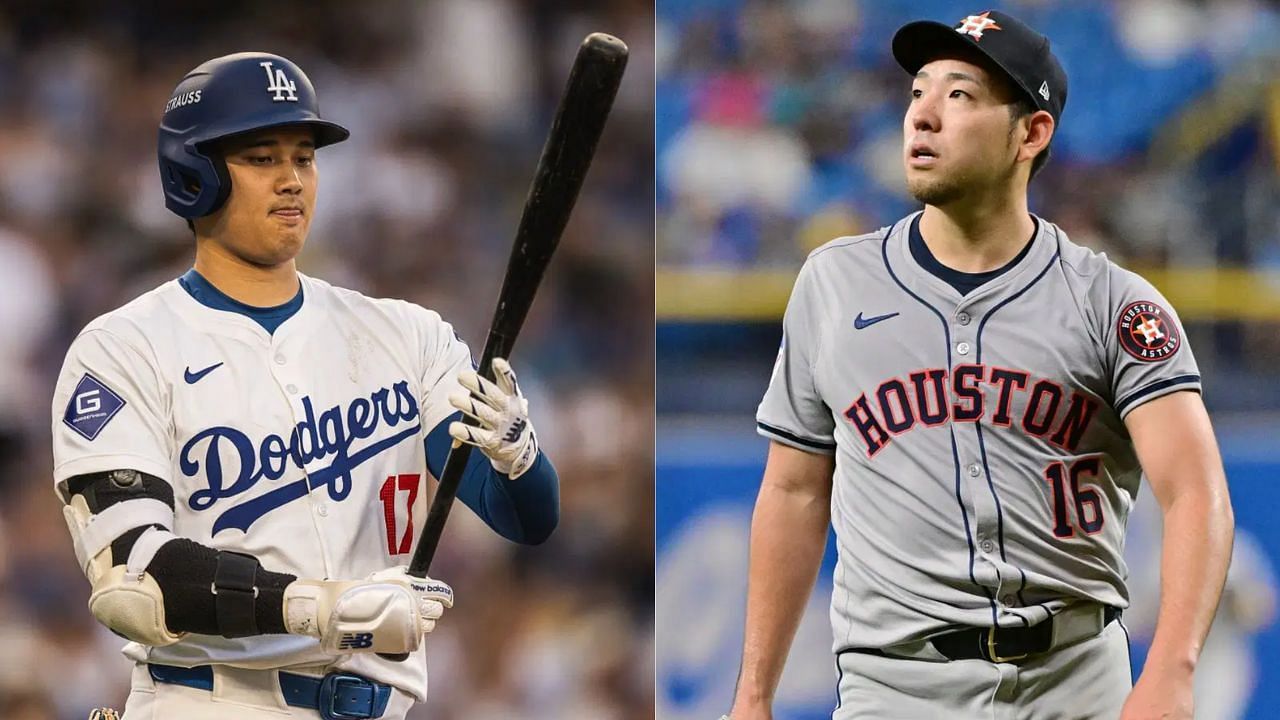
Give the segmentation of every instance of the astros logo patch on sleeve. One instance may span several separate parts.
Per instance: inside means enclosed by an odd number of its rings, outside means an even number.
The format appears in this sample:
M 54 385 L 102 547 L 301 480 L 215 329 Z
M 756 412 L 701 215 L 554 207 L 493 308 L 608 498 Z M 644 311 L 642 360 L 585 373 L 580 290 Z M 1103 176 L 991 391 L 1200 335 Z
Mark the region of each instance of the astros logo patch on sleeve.
M 64 413 L 63 423 L 90 441 L 94 440 L 105 426 L 126 403 L 122 398 L 90 374 L 86 373 L 74 390 Z
M 1144 362 L 1155 362 L 1164 360 L 1175 354 L 1181 345 L 1180 331 L 1170 315 L 1158 304 L 1148 301 L 1139 301 L 1128 304 L 1120 313 L 1117 329 L 1120 344 L 1128 354 Z

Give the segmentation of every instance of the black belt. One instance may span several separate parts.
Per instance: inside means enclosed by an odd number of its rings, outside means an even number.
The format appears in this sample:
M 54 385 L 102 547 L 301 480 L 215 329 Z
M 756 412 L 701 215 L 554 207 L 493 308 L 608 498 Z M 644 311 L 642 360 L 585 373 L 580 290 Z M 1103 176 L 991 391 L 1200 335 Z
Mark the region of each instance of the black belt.
M 1023 659 L 1031 655 L 1043 653 L 1052 649 L 1053 622 L 1051 618 L 1035 625 L 997 628 L 973 628 L 947 633 L 930 638 L 929 641 L 937 651 L 949 660 L 982 659 L 992 662 L 1004 662 Z M 1107 606 L 1104 610 L 1103 628 L 1118 619 L 1123 612 L 1118 608 Z M 877 648 L 850 648 L 848 651 L 887 657 L 898 657 Z
M 333 672 L 319 678 L 278 671 L 279 682 L 286 704 L 290 706 L 316 710 L 324 720 L 362 720 L 380 718 L 385 711 L 391 696 L 391 687 L 354 674 Z M 155 681 L 211 691 L 213 687 L 213 667 L 208 665 L 187 668 L 152 663 L 148 665 L 149 674 Z

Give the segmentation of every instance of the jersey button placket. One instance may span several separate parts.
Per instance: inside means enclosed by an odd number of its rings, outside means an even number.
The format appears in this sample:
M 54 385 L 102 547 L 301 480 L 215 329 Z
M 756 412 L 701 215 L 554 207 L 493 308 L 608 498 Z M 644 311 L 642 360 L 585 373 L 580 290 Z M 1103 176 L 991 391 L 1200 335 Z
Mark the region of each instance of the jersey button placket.
M 287 368 L 288 362 L 287 358 L 283 353 L 277 352 L 274 357 L 274 362 L 280 368 L 272 373 L 279 385 L 290 395 L 296 396 L 299 392 L 298 386 L 293 382 L 288 382 L 294 379 L 291 371 Z M 294 411 L 295 419 L 299 419 L 298 407 L 294 407 Z
M 972 569 L 978 584 L 993 591 L 1001 583 L 1000 546 L 995 540 L 996 526 L 996 512 L 985 482 L 981 446 L 978 441 L 976 422 L 953 423 L 954 437 L 962 464 L 959 468 L 964 489 L 971 502 L 972 546 L 981 553 Z M 952 372 L 961 367 L 975 363 L 977 350 L 971 312 L 967 300 L 953 310 L 949 319 Z
M 293 419 L 295 423 L 301 423 L 306 419 L 304 406 L 298 398 L 299 388 L 296 383 L 297 379 L 293 370 L 289 365 L 287 356 L 282 352 L 277 351 L 272 358 L 277 368 L 272 371 L 272 375 L 278 387 L 292 397 L 288 401 Z M 309 470 L 303 467 L 304 474 L 309 474 Z
M 969 357 L 973 350 L 972 339 L 969 335 L 968 327 L 972 319 L 970 314 L 966 310 L 958 309 L 952 314 L 953 336 L 953 350 L 959 357 L 959 362 L 970 362 Z

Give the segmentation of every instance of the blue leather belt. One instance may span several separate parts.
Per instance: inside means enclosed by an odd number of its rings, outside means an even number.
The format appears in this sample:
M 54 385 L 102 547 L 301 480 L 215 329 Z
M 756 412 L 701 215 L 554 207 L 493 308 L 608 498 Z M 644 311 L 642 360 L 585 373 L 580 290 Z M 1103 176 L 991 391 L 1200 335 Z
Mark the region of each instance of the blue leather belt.
M 365 720 L 383 717 L 391 695 L 391 687 L 354 674 L 333 672 L 319 678 L 278 671 L 279 682 L 286 704 L 290 706 L 316 710 L 324 720 Z M 187 668 L 149 663 L 148 670 L 154 681 L 209 691 L 213 690 L 213 667 L 208 665 Z

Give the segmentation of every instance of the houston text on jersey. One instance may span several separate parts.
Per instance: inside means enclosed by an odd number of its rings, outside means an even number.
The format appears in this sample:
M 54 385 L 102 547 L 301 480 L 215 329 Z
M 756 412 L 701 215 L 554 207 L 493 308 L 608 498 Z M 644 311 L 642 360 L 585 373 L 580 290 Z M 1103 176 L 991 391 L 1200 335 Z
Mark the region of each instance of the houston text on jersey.
M 905 380 L 896 377 L 883 381 L 873 393 L 862 393 L 842 414 L 854 427 L 865 444 L 868 457 L 873 457 L 895 437 L 919 425 L 934 426 L 948 422 L 979 422 L 988 414 L 984 385 L 994 391 L 994 406 L 991 411 L 991 423 L 1010 428 L 1015 422 L 1029 435 L 1048 438 L 1050 442 L 1068 450 L 1076 449 L 1098 407 L 1096 399 L 1077 391 L 1067 392 L 1060 384 L 1048 379 L 1035 379 L 1029 372 L 979 364 L 958 365 L 949 380 L 946 369 L 924 369 L 908 373 Z M 1015 419 L 1012 407 L 1015 392 L 1027 396 L 1024 410 Z

